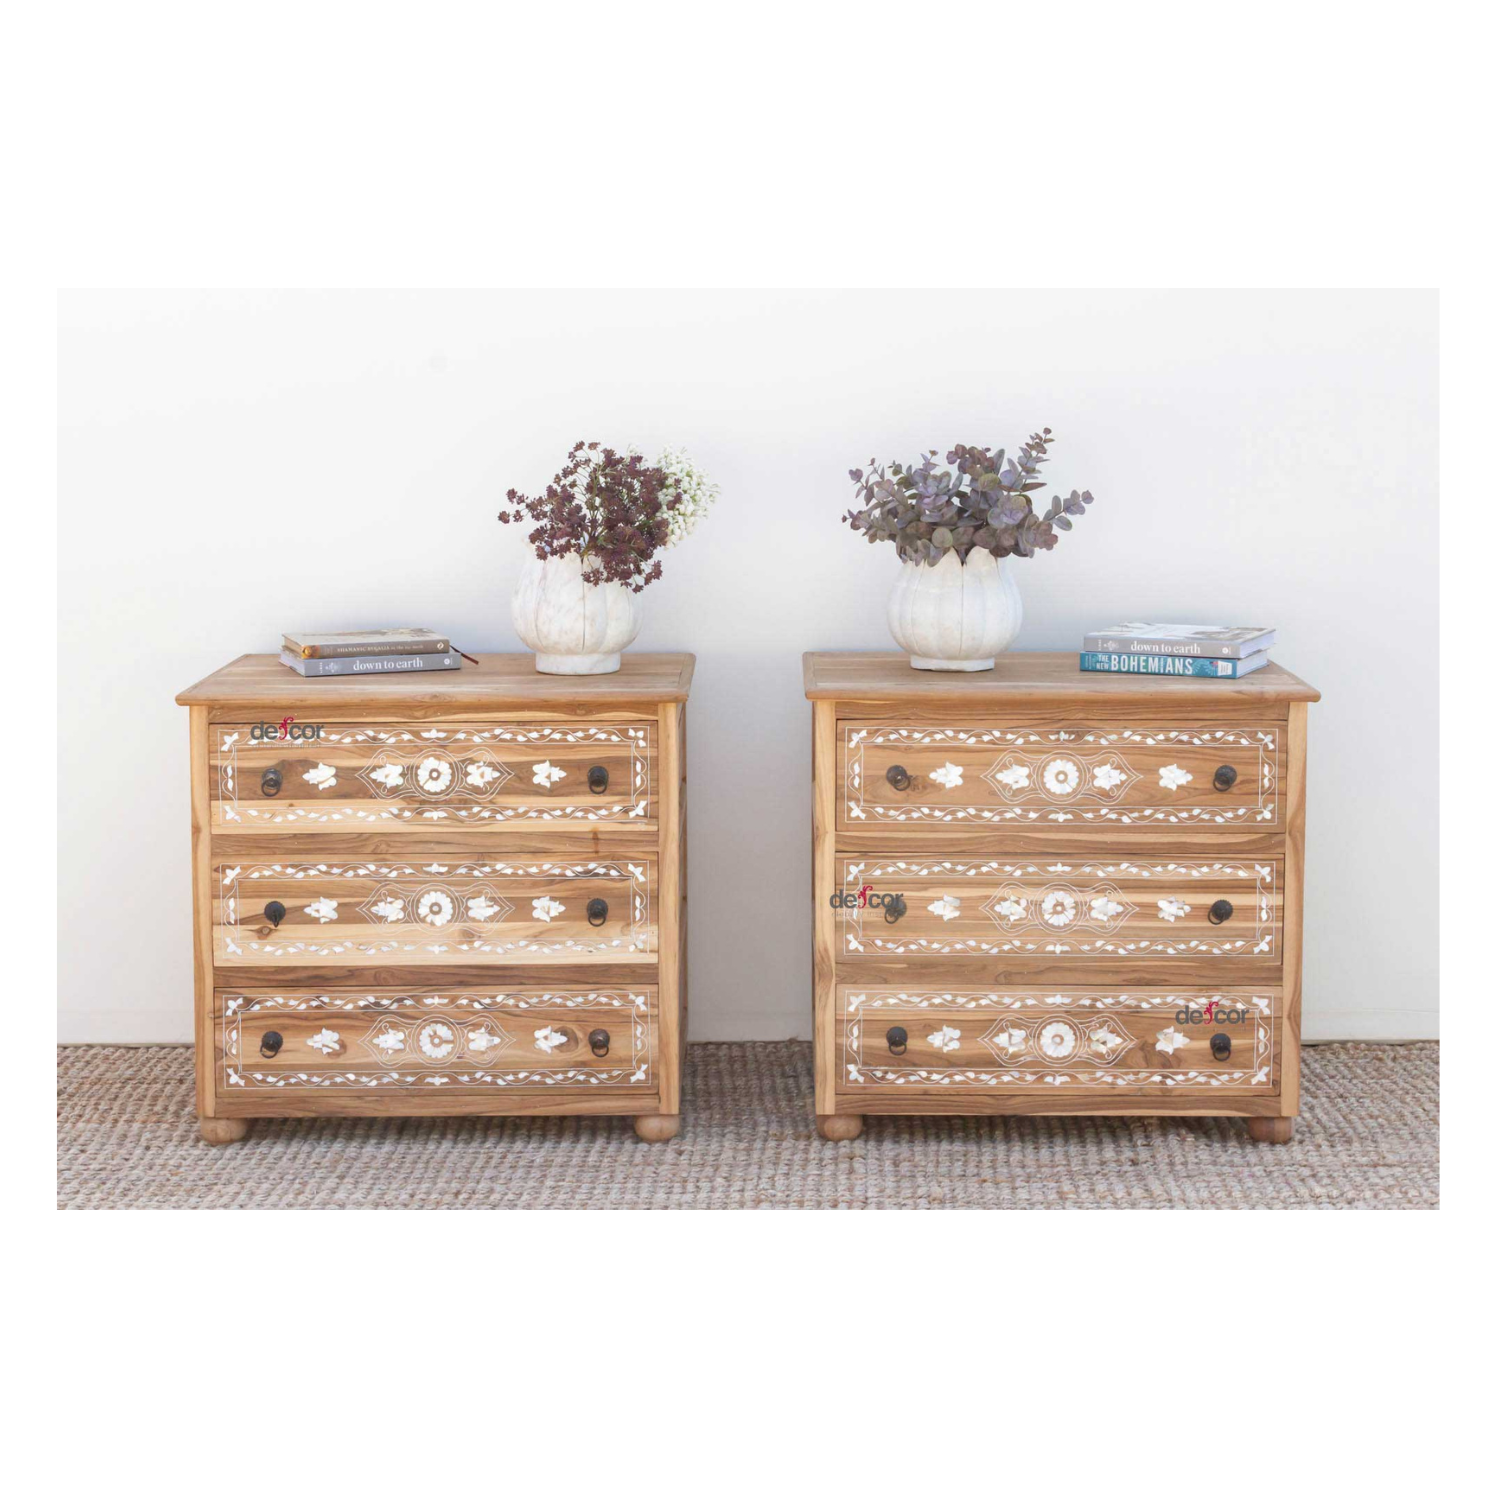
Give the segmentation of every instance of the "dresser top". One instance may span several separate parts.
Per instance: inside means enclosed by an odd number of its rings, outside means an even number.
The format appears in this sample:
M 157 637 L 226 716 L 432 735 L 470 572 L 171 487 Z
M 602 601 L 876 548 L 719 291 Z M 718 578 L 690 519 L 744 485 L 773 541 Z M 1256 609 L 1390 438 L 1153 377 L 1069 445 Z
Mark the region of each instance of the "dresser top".
M 465 661 L 460 670 L 304 678 L 270 654 L 245 654 L 177 695 L 178 705 L 237 704 L 261 707 L 288 704 L 346 707 L 405 705 L 458 709 L 535 708 L 542 710 L 565 704 L 620 705 L 687 701 L 696 658 L 688 653 L 625 653 L 617 673 L 580 676 L 539 674 L 532 654 L 480 654 L 477 665 Z
M 1000 654 L 992 670 L 977 672 L 943 672 L 913 669 L 906 654 L 896 652 L 809 652 L 803 655 L 804 694 L 812 700 L 941 700 L 947 705 L 970 703 L 976 708 L 1006 702 L 1080 700 L 1092 703 L 1180 702 L 1197 706 L 1215 702 L 1317 702 L 1319 692 L 1273 661 L 1243 679 L 1215 679 L 1083 672 L 1076 652 L 1020 652 Z

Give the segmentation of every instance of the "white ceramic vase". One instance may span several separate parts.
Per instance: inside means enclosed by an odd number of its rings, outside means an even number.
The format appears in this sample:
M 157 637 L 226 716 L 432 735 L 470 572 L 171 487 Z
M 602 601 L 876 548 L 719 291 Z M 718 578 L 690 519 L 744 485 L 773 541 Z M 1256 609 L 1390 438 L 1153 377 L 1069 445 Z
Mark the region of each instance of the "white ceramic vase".
M 582 558 L 576 553 L 544 560 L 528 556 L 511 602 L 512 621 L 519 638 L 535 653 L 538 672 L 562 675 L 589 675 L 617 672 L 621 665 L 620 653 L 636 639 L 644 619 L 639 595 L 617 583 L 587 584 L 582 580 Z
M 888 623 L 892 635 L 916 669 L 944 671 L 979 671 L 993 668 L 995 658 L 1017 638 L 1022 620 L 1022 604 L 1019 589 L 1009 570 L 1009 557 L 1000 559 L 976 547 L 963 561 L 951 550 L 934 566 L 904 561 L 888 604 Z

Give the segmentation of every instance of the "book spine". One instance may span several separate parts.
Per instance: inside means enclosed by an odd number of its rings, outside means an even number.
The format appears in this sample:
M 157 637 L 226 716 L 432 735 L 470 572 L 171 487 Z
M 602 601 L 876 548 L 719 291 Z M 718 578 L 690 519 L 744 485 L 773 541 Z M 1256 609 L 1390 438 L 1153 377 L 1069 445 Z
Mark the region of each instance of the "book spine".
M 288 637 L 283 637 L 283 649 L 306 659 L 333 659 L 345 657 L 387 655 L 391 653 L 391 643 L 371 640 L 339 643 L 335 645 L 300 645 Z M 452 646 L 447 639 L 419 640 L 410 644 L 403 644 L 398 654 L 403 656 L 449 653 Z
M 1264 663 L 1258 662 L 1253 666 L 1233 660 L 1196 658 L 1153 654 L 1086 651 L 1080 653 L 1080 669 L 1084 671 L 1145 675 L 1188 676 L 1233 679 Z
M 462 665 L 458 653 L 426 654 L 411 654 L 333 658 L 301 658 L 284 651 L 281 655 L 281 662 L 306 677 L 318 677 L 364 675 L 426 671 L 457 670 Z
M 1198 659 L 1240 659 L 1260 653 L 1274 643 L 1275 636 L 1274 632 L 1249 642 L 1220 642 L 1162 638 L 1128 637 L 1091 633 L 1084 635 L 1083 651 L 1187 657 Z

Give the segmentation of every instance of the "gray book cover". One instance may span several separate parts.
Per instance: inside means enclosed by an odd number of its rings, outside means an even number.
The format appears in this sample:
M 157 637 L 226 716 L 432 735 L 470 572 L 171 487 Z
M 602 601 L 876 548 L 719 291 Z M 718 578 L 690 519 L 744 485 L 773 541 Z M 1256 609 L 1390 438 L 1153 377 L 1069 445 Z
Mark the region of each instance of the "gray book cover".
M 317 659 L 348 656 L 366 656 L 392 653 L 411 654 L 445 653 L 451 650 L 450 640 L 424 628 L 401 627 L 358 632 L 283 634 L 283 649 L 299 657 Z
M 1143 622 L 1129 622 L 1085 634 L 1083 650 L 1200 657 L 1244 658 L 1267 649 L 1276 641 L 1275 628 L 1258 626 L 1193 625 Z
M 305 677 L 345 676 L 447 670 L 458 670 L 462 660 L 456 652 L 404 655 L 367 656 L 330 658 L 301 658 L 284 649 L 279 658 L 281 663 Z

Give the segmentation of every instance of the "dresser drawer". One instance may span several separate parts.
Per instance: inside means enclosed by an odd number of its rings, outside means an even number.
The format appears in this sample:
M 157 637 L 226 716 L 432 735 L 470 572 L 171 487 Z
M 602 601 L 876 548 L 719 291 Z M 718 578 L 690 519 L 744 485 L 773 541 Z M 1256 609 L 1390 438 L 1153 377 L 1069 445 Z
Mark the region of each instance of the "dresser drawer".
M 1123 958 L 1278 958 L 1281 949 L 1280 860 L 1206 860 L 1150 856 L 1093 860 L 1075 856 L 974 860 L 923 856 L 843 856 L 836 860 L 839 890 L 835 892 L 838 952 L 845 957 L 924 959 L 976 956 L 1117 961 Z
M 218 1084 L 229 1097 L 296 1089 L 355 1092 L 538 1090 L 562 1088 L 655 1088 L 658 996 L 654 986 L 594 991 L 525 989 L 507 993 L 420 993 L 394 990 L 354 991 L 215 990 L 214 1007 Z
M 293 719 L 285 724 L 221 723 L 212 727 L 211 822 L 216 831 L 258 832 L 366 829 L 427 831 L 509 823 L 621 823 L 652 826 L 656 817 L 655 727 L 648 724 L 522 723 L 496 726 L 481 722 L 421 724 L 342 722 L 302 723 Z
M 561 963 L 650 960 L 656 950 L 656 859 L 490 862 L 447 859 L 289 863 L 215 862 L 210 869 L 214 894 L 214 959 L 218 965 L 303 965 L 331 960 L 350 965 L 451 965 L 457 963 Z
M 964 722 L 926 726 L 885 722 L 841 721 L 837 741 L 837 827 L 847 830 L 928 825 L 1018 827 L 1048 824 L 1128 828 L 1234 825 L 1265 831 L 1282 828 L 1285 769 L 1284 728 L 1278 724 L 1236 727 L 1168 727 L 1149 721 Z
M 1278 1084 L 1275 1039 L 1282 998 L 1279 989 L 1070 992 L 971 990 L 936 992 L 841 985 L 838 990 L 839 1090 L 936 1089 L 1157 1094 L 1222 1090 L 1240 1094 L 1275 1093 Z

